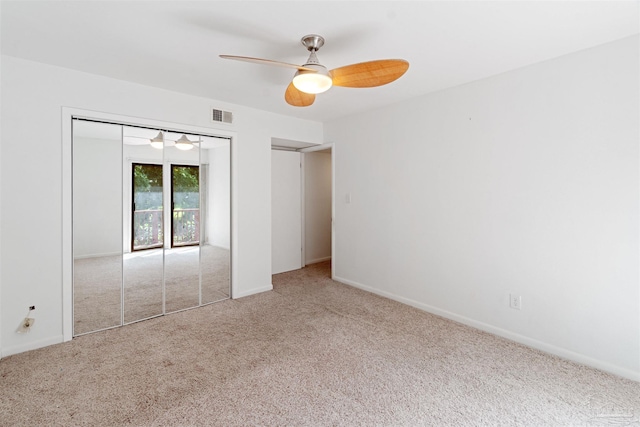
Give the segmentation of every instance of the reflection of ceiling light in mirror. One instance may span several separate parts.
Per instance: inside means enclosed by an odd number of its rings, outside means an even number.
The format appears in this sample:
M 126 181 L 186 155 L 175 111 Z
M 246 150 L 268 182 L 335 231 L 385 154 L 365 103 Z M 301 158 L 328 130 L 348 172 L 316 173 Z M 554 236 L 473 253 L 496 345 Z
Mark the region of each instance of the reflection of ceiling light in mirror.
M 162 132 L 159 132 L 157 136 L 154 138 L 150 140 L 150 145 L 154 148 L 159 149 L 163 149 L 164 145 L 164 137 Z
M 175 143 L 175 147 L 181 150 L 189 150 L 193 148 L 194 148 L 193 142 L 189 140 L 186 136 L 187 135 L 182 135 Z

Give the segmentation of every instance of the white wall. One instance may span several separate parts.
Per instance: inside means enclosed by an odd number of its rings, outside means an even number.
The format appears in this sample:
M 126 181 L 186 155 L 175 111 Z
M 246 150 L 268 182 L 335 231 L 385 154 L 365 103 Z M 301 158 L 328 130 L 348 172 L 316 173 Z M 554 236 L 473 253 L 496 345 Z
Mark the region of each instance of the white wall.
M 271 136 L 322 143 L 322 123 L 296 119 L 208 99 L 195 97 L 10 57 L 2 56 L 0 70 L 2 91 L 0 166 L 1 197 L 0 290 L 2 297 L 0 308 L 2 356 L 59 342 L 63 340 L 62 287 L 62 176 L 69 171 L 63 171 L 62 106 L 209 128 L 217 127 L 209 121 L 209 108 L 213 106 L 234 112 L 234 126 L 222 128 L 237 132 L 234 149 L 234 227 L 235 231 L 233 291 L 235 298 L 271 288 L 270 184 Z M 38 321 L 31 333 L 18 335 L 14 331 L 30 305 L 36 305 L 35 317 Z M 18 176 L 21 185 L 15 185 Z M 45 206 L 46 216 L 41 213 Z
M 331 258 L 331 206 L 332 186 L 331 177 L 332 173 L 331 152 L 310 152 L 304 154 L 304 161 L 305 209 L 304 213 L 305 233 L 305 264 L 323 261 Z
M 640 381 L 639 200 L 639 44 L 636 36 L 374 111 L 325 123 L 325 139 L 336 144 L 335 273 L 338 279 L 539 348 L 623 375 Z M 522 295 L 522 310 L 509 309 L 509 293 Z M 348 192 L 353 198 L 349 205 L 344 198 Z
M 75 136 L 73 152 L 74 160 L 73 182 L 75 203 L 73 215 L 74 235 L 74 258 L 82 258 L 112 255 L 121 253 L 122 237 L 122 223 L 121 208 L 123 204 L 120 171 L 122 152 L 122 144 L 120 140 L 89 138 Z
M 230 181 L 229 183 L 230 172 L 229 168 L 230 162 L 230 145 L 214 147 L 208 150 L 210 159 L 209 168 L 209 182 L 208 186 L 209 196 L 209 220 L 208 224 L 209 236 L 208 244 L 228 249 L 230 245 Z

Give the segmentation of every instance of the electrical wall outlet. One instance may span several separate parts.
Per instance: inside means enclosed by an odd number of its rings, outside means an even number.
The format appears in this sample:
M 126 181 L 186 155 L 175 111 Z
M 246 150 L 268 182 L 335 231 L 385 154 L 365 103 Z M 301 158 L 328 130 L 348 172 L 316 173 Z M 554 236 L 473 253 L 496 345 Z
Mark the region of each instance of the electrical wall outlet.
M 29 310 L 26 317 L 24 318 L 18 327 L 16 331 L 17 333 L 21 334 L 30 332 L 31 329 L 35 321 L 35 319 L 29 316 L 32 311 L 35 310 L 35 306 L 29 306 Z
M 522 309 L 521 308 L 522 300 L 520 295 L 510 294 L 510 308 L 518 310 Z
M 36 319 L 27 317 L 23 319 L 23 320 L 16 331 L 19 334 L 29 333 Z

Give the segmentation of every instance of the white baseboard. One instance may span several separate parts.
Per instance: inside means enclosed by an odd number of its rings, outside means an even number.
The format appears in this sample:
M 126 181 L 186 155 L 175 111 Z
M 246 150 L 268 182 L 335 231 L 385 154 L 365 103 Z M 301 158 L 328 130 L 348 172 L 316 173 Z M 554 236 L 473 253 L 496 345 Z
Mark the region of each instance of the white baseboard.
M 216 248 L 230 251 L 230 247 L 228 246 L 224 246 L 212 244 L 208 245 Z
M 4 348 L 1 350 L 0 357 L 3 358 L 11 355 L 20 353 L 56 344 L 63 343 L 63 336 L 61 335 L 44 339 L 10 347 Z
M 74 256 L 74 260 L 80 259 L 84 259 L 95 258 L 113 256 L 122 255 L 122 252 L 115 252 L 111 253 L 93 254 L 84 255 L 80 255 Z
M 407 298 L 373 288 L 350 280 L 335 276 L 333 280 L 351 286 L 388 298 L 419 309 L 475 328 L 510 340 L 563 358 L 626 378 L 636 381 L 640 381 L 640 371 L 634 371 L 596 359 L 587 356 L 579 353 L 500 328 L 481 322 Z
M 326 261 L 330 260 L 333 258 L 330 256 L 327 257 L 319 258 L 307 261 L 305 265 L 309 265 Z
M 240 293 L 233 293 L 233 299 L 236 299 L 256 294 L 264 292 L 273 290 L 273 286 L 274 285 L 270 284 L 267 286 L 247 290 Z

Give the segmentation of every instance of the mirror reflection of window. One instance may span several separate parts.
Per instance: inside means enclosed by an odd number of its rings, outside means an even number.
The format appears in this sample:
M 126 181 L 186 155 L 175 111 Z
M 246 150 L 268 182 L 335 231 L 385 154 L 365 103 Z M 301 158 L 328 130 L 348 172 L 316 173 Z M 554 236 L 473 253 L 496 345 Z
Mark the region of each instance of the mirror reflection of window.
M 162 165 L 152 164 L 141 164 L 133 163 L 133 174 L 132 235 L 132 251 L 144 249 L 163 247 L 163 169 Z
M 198 245 L 200 238 L 200 203 L 199 166 L 172 165 L 172 247 L 190 245 Z

